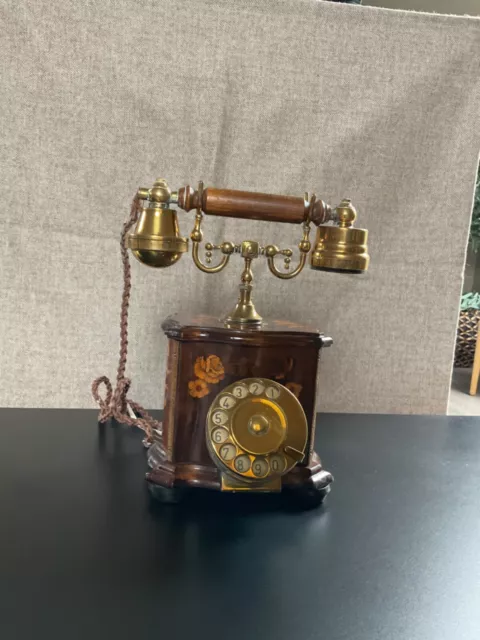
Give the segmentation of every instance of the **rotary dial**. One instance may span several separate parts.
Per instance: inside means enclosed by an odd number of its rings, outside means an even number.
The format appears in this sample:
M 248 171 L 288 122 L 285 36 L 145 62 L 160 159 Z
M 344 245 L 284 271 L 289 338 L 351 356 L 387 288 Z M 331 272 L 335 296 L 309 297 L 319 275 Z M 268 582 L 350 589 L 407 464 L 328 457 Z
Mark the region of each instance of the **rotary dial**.
M 256 482 L 282 475 L 290 470 L 295 464 L 303 459 L 307 441 L 307 422 L 302 406 L 294 395 L 284 386 L 274 381 L 261 378 L 248 378 L 236 382 L 223 389 L 214 400 L 210 408 L 207 418 L 206 432 L 208 448 L 216 464 L 222 471 L 248 482 Z

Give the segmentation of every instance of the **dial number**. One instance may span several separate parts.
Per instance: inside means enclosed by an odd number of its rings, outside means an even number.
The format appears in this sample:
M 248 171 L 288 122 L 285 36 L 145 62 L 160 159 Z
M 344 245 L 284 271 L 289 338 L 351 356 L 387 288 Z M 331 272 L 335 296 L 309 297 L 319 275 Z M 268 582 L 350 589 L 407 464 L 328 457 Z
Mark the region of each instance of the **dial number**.
M 286 461 L 283 455 L 279 454 L 275 454 L 270 457 L 270 467 L 273 473 L 283 473 L 286 467 Z
M 233 388 L 233 395 L 237 398 L 241 399 L 245 398 L 248 394 L 248 391 L 247 387 L 242 385 L 238 385 Z
M 265 388 L 263 384 L 259 382 L 254 382 L 250 384 L 249 389 L 250 393 L 257 396 L 262 394 Z
M 252 470 L 253 474 L 257 477 L 263 477 L 267 475 L 269 470 L 269 466 L 265 458 L 258 457 L 254 459 L 252 466 Z
M 212 416 L 212 421 L 217 425 L 224 425 L 228 420 L 228 414 L 224 411 L 216 411 Z
M 236 447 L 232 444 L 225 444 L 220 447 L 220 449 L 219 453 L 221 458 L 225 461 L 231 461 L 235 458 L 236 454 Z
M 219 403 L 220 407 L 221 407 L 228 410 L 234 407 L 236 403 L 236 402 L 235 398 L 229 395 L 225 395 L 220 398 Z
M 219 444 L 223 443 L 229 438 L 229 434 L 226 428 L 221 427 L 213 430 L 212 435 L 212 439 L 215 443 Z
M 277 399 L 280 395 L 280 391 L 277 387 L 270 386 L 266 388 L 265 394 L 268 398 L 273 399 Z
M 243 454 L 235 458 L 234 465 L 235 469 L 240 473 L 245 473 L 249 471 L 250 467 L 250 459 L 248 455 Z

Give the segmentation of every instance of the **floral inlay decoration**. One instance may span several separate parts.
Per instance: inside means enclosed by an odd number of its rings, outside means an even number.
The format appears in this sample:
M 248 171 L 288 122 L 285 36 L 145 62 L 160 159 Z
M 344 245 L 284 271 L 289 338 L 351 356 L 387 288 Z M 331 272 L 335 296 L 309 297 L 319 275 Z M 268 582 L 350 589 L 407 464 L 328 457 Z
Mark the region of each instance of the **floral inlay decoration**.
M 209 394 L 211 389 L 209 385 L 215 385 L 225 378 L 225 370 L 221 359 L 215 355 L 210 355 L 206 357 L 198 356 L 194 364 L 194 372 L 196 379 L 188 383 L 189 393 L 193 398 L 201 398 Z

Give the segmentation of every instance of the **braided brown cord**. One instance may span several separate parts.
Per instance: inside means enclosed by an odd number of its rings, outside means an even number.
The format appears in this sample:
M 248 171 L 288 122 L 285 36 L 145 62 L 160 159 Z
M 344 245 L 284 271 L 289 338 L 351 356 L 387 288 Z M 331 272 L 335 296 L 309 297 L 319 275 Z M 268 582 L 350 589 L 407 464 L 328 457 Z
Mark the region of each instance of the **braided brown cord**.
M 131 287 L 131 269 L 127 246 L 127 235 L 132 226 L 137 222 L 140 210 L 140 201 L 137 195 L 133 200 L 129 218 L 124 224 L 121 236 L 120 244 L 123 269 L 123 278 L 124 282 L 121 309 L 120 328 L 120 350 L 115 392 L 108 377 L 102 376 L 94 380 L 92 384 L 92 394 L 100 409 L 98 421 L 103 423 L 112 418 L 121 423 L 142 429 L 146 434 L 146 443 L 151 444 L 154 430 L 161 430 L 161 423 L 153 418 L 142 406 L 126 398 L 131 382 L 125 375 L 128 347 L 128 316 Z M 102 398 L 99 392 L 99 387 L 103 384 L 106 388 L 106 397 Z M 131 417 L 128 412 L 129 407 L 138 417 Z

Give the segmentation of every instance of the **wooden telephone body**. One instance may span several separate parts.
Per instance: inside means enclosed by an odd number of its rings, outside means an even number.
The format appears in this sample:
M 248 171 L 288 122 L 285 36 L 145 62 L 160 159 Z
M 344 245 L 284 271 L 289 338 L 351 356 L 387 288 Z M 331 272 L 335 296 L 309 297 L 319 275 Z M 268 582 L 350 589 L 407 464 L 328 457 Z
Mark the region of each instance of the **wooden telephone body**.
M 284 487 L 302 494 L 303 501 L 321 502 L 327 493 L 333 478 L 322 466 L 319 458 L 313 450 L 315 430 L 317 377 L 320 349 L 331 344 L 331 340 L 320 333 L 293 323 L 274 321 L 259 329 L 228 329 L 220 321 L 204 316 L 189 319 L 172 316 L 162 325 L 169 342 L 165 391 L 165 403 L 162 435 L 158 442 L 153 444 L 149 453 L 150 471 L 147 478 L 155 493 L 155 486 L 170 489 L 197 487 L 228 491 L 279 491 Z M 285 394 L 293 394 L 298 400 L 306 417 L 307 435 L 305 450 L 301 458 L 288 474 L 282 475 L 284 461 L 274 459 L 272 468 L 272 454 L 262 455 L 261 459 L 268 463 L 268 471 L 256 482 L 248 485 L 239 474 L 222 471 L 212 455 L 206 424 L 212 401 L 225 389 L 235 383 L 241 384 L 248 379 L 245 391 L 250 387 L 256 393 L 264 388 L 261 398 L 269 387 L 264 381 L 269 380 L 285 389 Z M 175 499 L 179 492 L 156 491 L 159 497 Z M 237 448 L 235 458 L 246 454 Z M 285 455 L 279 446 L 280 454 L 273 455 Z M 260 381 L 257 387 L 253 386 L 256 381 Z

